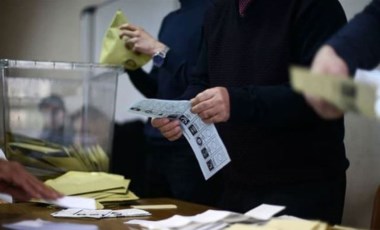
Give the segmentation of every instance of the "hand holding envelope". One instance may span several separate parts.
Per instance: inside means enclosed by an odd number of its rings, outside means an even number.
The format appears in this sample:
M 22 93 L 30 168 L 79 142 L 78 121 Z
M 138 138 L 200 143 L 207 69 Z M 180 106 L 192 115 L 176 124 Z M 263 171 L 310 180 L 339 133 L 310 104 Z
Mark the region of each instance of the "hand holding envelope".
M 124 24 L 128 22 L 126 18 L 120 10 L 118 10 L 115 15 L 112 21 L 110 26 L 107 30 L 105 36 L 103 40 L 101 52 L 100 57 L 100 63 L 105 64 L 119 65 L 123 65 L 126 69 L 131 70 L 137 69 L 141 67 L 150 61 L 151 57 L 144 54 L 140 54 L 136 53 L 131 50 L 125 48 L 125 41 L 119 38 L 119 34 L 120 32 L 119 27 Z

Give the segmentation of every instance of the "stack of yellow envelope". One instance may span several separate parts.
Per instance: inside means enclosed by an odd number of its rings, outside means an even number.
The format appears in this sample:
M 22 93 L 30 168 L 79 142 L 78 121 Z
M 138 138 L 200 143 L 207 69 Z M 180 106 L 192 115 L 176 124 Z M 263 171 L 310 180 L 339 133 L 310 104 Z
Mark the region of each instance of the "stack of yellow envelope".
M 12 138 L 6 145 L 8 157 L 11 160 L 17 161 L 24 165 L 32 174 L 43 180 L 54 178 L 61 175 L 66 172 L 73 170 L 78 171 L 108 171 L 109 167 L 109 158 L 100 145 L 89 146 L 85 147 L 77 146 L 71 146 L 67 147 L 53 143 L 47 142 L 39 139 L 31 138 L 25 136 L 12 134 Z
M 48 180 L 44 183 L 65 195 L 86 197 L 89 198 L 93 198 L 97 201 L 99 210 L 105 205 L 109 205 L 116 204 L 127 201 L 137 200 L 138 198 L 133 192 L 128 189 L 131 180 L 129 180 L 120 175 L 112 174 L 101 172 L 87 172 L 71 171 L 55 179 Z

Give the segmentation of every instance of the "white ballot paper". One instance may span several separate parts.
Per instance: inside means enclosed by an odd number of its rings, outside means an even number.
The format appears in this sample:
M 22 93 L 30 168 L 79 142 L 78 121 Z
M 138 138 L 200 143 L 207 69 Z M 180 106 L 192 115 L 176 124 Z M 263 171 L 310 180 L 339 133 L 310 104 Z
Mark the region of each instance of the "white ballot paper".
M 97 219 L 104 218 L 127 217 L 145 216 L 149 216 L 152 214 L 144 210 L 138 209 L 132 209 L 110 210 L 99 210 L 77 209 L 66 209 L 50 214 L 54 217 L 78 218 L 93 218 Z
M 239 223 L 262 223 L 268 220 L 281 211 L 286 207 L 282 206 L 269 205 L 263 204 L 251 210 L 244 214 L 227 211 L 219 210 L 208 210 L 200 214 L 192 216 L 187 216 L 175 215 L 169 218 L 162 220 L 157 221 L 141 220 L 132 220 L 125 222 L 125 224 L 138 225 L 145 228 L 150 229 L 169 229 L 173 228 L 178 229 L 194 230 L 205 229 L 223 229 L 230 224 Z
M 37 220 L 27 220 L 9 224 L 5 224 L 2 226 L 8 229 L 21 230 L 32 230 L 36 229 L 43 230 L 52 230 L 50 229 L 59 230 L 98 230 L 98 227 L 95 225 L 86 224 L 68 223 L 60 222 L 60 223 L 48 221 L 46 221 L 39 219 L 35 219 Z
M 72 208 L 91 209 L 96 209 L 96 204 L 95 199 L 91 198 L 82 197 L 72 196 L 65 196 L 55 200 L 44 200 L 44 202 L 51 204 L 53 204 L 60 207 L 67 208 Z
M 161 118 L 165 117 L 173 119 L 179 119 L 181 122 L 181 127 L 184 135 L 193 150 L 206 180 L 213 176 L 217 172 L 230 162 L 230 158 L 226 149 L 216 129 L 214 124 L 205 124 L 200 117 L 190 111 L 191 107 L 190 101 L 161 100 L 155 99 L 144 99 L 132 105 L 129 109 L 130 112 L 154 118 Z

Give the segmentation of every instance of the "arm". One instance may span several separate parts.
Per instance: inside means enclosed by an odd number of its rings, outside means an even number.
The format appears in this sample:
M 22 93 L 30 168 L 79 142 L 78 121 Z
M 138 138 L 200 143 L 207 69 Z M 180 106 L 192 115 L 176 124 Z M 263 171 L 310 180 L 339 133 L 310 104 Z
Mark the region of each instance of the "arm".
M 186 87 L 189 83 L 193 66 L 195 65 L 201 48 L 201 23 L 199 19 L 193 24 L 195 25 L 188 30 L 189 34 L 185 35 L 176 34 L 169 30 L 169 24 L 175 20 L 178 20 L 174 12 L 165 17 L 160 28 L 159 35 L 157 40 L 141 28 L 133 25 L 127 24 L 120 27 L 120 37 L 126 39 L 126 47 L 136 52 L 143 53 L 152 56 L 156 53 L 163 50 L 168 46 L 169 50 L 166 55 L 164 64 L 159 69 L 166 72 L 168 76 L 173 76 L 182 87 Z M 188 47 L 188 53 L 187 56 L 175 49 L 177 47 L 171 47 L 163 41 L 167 41 L 169 44 L 173 44 L 166 40 L 169 36 L 172 40 L 176 38 L 178 39 L 177 44 L 181 44 Z M 188 44 L 184 43 L 188 40 L 192 42 Z
M 156 78 L 158 69 L 154 67 L 153 68 L 150 73 L 150 74 L 147 73 L 142 69 L 141 68 L 134 71 L 127 71 L 128 75 L 129 75 L 130 79 L 134 85 L 145 97 L 150 98 L 155 98 L 157 94 L 157 82 Z
M 201 51 L 198 59 L 197 64 L 193 71 L 192 77 L 190 83 L 187 88 L 183 95 L 177 99 L 182 100 L 187 100 L 192 98 L 200 92 L 208 88 L 209 84 L 208 85 L 207 64 L 207 46 L 205 41 L 203 41 Z M 156 118 L 151 120 L 152 126 L 159 129 L 163 136 L 169 140 L 174 141 L 178 139 L 182 136 L 182 132 L 179 120 L 173 120 L 166 118 Z
M 380 33 L 380 0 L 374 0 L 362 13 L 358 15 L 344 28 L 331 39 L 327 43 L 324 47 L 319 50 L 312 64 L 312 71 L 316 73 L 329 74 L 339 77 L 348 78 L 349 74 L 353 74 L 357 68 L 374 68 L 380 61 Z M 335 119 L 343 116 L 343 112 L 329 103 L 317 97 L 314 97 L 310 95 L 305 95 L 306 100 L 318 115 L 325 119 Z
M 361 13 L 356 16 L 353 20 L 330 40 L 327 42 L 335 51 L 347 64 L 349 67 L 350 73 L 353 74 L 357 68 L 371 69 L 377 66 L 380 62 L 380 0 L 373 0 L 371 4 Z
M 60 194 L 44 185 L 43 183 L 27 172 L 19 163 L 10 161 L 0 160 L 0 191 L 11 195 L 15 198 L 24 201 L 26 201 L 32 198 L 52 199 L 56 199 L 60 197 Z
M 198 95 L 193 102 L 193 111 L 199 114 L 207 122 L 221 122 L 226 121 L 244 123 L 246 122 L 255 123 L 262 126 L 301 126 L 307 123 L 312 123 L 319 120 L 316 115 L 305 102 L 302 96 L 294 93 L 288 84 L 283 85 L 265 86 L 227 87 L 227 100 L 225 91 L 219 87 L 208 91 L 207 96 L 203 93 Z M 300 11 L 301 13 L 297 16 L 293 32 L 292 57 L 292 62 L 299 65 L 309 65 L 318 47 L 322 44 L 336 31 L 345 23 L 345 18 L 343 10 L 337 1 L 325 0 L 316 0 L 306 4 L 302 4 Z M 219 93 L 219 96 L 211 98 L 211 96 Z M 200 101 L 205 101 L 202 106 Z M 229 108 L 229 112 L 225 110 Z M 214 111 L 209 109 L 214 108 Z M 207 111 L 207 113 L 201 113 Z

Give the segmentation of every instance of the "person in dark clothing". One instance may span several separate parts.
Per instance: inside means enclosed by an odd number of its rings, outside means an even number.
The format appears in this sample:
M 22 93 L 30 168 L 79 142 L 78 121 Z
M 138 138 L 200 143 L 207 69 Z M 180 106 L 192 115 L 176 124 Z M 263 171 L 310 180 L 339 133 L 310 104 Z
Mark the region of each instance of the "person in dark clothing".
M 210 5 L 210 0 L 180 0 L 181 8 L 168 14 L 163 20 L 157 40 L 139 27 L 129 24 L 121 26 L 120 36 L 127 39 L 126 47 L 136 52 L 147 54 L 153 56 L 153 68 L 149 74 L 141 69 L 134 71 L 128 71 L 131 81 L 147 98 L 170 99 L 178 97 L 184 92 L 189 82 L 188 78 L 191 66 L 195 65 L 200 49 L 202 24 L 206 8 Z M 175 143 L 167 141 L 157 129 L 153 128 L 149 121 L 145 127 L 145 132 L 147 144 L 147 166 L 148 174 L 145 181 L 147 187 L 145 197 L 170 197 L 214 206 L 217 199 L 217 179 L 205 181 L 192 150 L 184 138 Z M 179 71 L 187 72 L 179 75 Z
M 312 71 L 316 73 L 335 75 L 345 78 L 354 74 L 357 68 L 368 69 L 375 68 L 380 62 L 380 0 L 373 0 L 369 6 L 367 6 L 363 12 L 359 14 L 346 26 L 328 41 L 325 46 L 320 49 L 313 62 Z M 318 98 L 307 96 L 308 102 L 321 117 L 328 119 L 335 119 L 343 116 L 343 112 L 338 109 L 334 106 Z
M 263 203 L 286 205 L 285 214 L 311 219 L 318 219 L 332 223 L 340 223 L 343 210 L 346 182 L 345 172 L 348 167 L 343 140 L 344 136 L 344 128 L 343 119 L 330 122 L 320 119 L 307 104 L 302 96 L 293 92 L 289 85 L 288 67 L 290 63 L 308 66 L 317 50 L 329 37 L 346 23 L 344 11 L 337 0 L 254 0 L 247 3 L 242 0 L 217 0 L 206 14 L 203 47 L 190 85 L 181 98 L 192 98 L 192 112 L 196 113 L 206 122 L 215 123 L 230 155 L 232 161 L 223 170 L 224 184 L 220 205 L 223 209 L 240 212 L 245 212 Z M 182 135 L 178 120 L 162 118 L 151 121 L 153 126 L 159 128 L 164 136 L 173 141 Z M 241 6 L 248 6 L 244 10 Z
M 67 116 L 66 109 L 63 99 L 58 95 L 53 94 L 49 96 L 42 99 L 38 105 L 39 111 L 41 112 L 43 119 L 43 128 L 41 133 L 40 138 L 46 141 L 55 143 L 63 145 L 69 145 L 73 142 L 72 138 L 73 134 L 73 131 Z

